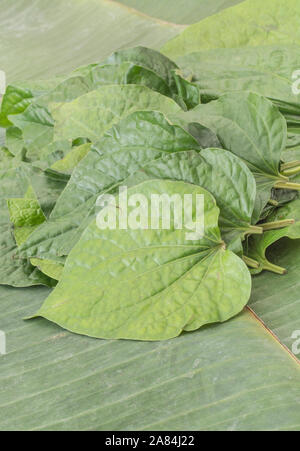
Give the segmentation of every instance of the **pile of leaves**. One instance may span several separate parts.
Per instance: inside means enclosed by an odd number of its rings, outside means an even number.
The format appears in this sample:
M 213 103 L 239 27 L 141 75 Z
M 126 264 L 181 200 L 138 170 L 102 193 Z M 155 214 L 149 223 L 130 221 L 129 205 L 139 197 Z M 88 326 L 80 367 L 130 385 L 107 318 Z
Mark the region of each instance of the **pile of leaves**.
M 0 284 L 22 287 L 45 285 L 55 288 L 35 316 L 41 316 L 71 331 L 99 338 L 161 340 L 177 336 L 183 331 L 193 331 L 206 324 L 225 321 L 239 313 L 248 302 L 251 291 L 251 276 L 266 270 L 283 275 L 286 271 L 267 259 L 268 248 L 283 237 L 300 238 L 300 177 L 300 109 L 291 74 L 300 66 L 299 48 L 289 43 L 275 45 L 271 39 L 267 46 L 213 49 L 196 47 L 215 16 L 189 28 L 162 50 L 176 58 L 176 63 L 163 54 L 144 47 L 118 51 L 104 61 L 79 68 L 68 76 L 47 80 L 18 83 L 8 86 L 1 105 L 0 126 L 6 130 L 6 141 L 0 152 L 0 220 L 1 234 L 0 257 Z M 129 194 L 142 194 L 150 200 L 152 194 L 204 194 L 205 232 L 201 240 L 187 241 L 184 230 L 139 230 L 100 230 L 95 219 L 101 207 L 96 202 L 103 193 L 118 196 L 120 186 L 127 186 Z M 247 10 L 247 2 L 240 6 Z

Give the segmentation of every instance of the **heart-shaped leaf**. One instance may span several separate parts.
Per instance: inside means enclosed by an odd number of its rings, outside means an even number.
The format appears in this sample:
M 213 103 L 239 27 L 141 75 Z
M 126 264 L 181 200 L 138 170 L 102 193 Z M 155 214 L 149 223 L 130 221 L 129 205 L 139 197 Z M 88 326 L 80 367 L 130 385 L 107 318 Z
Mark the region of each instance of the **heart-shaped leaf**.
M 200 187 L 181 182 L 165 181 L 158 180 L 145 182 L 128 190 L 128 198 L 134 195 L 143 196 L 149 203 L 146 207 L 148 218 L 153 217 L 153 211 L 150 201 L 153 195 L 178 195 L 183 199 L 183 195 L 204 196 L 204 209 L 205 229 L 202 238 L 189 241 L 186 234 L 187 229 L 176 227 L 173 214 L 171 216 L 173 223 L 170 229 L 139 229 L 122 230 L 121 228 L 100 230 L 96 220 L 92 222 L 68 257 L 61 281 L 35 316 L 42 316 L 74 332 L 101 338 L 118 338 L 148 340 L 161 340 L 178 336 L 183 330 L 192 331 L 208 323 L 225 321 L 240 312 L 249 299 L 251 285 L 251 279 L 245 264 L 233 253 L 224 249 L 218 226 L 218 217 L 219 211 L 212 196 Z M 192 218 L 198 218 L 194 202 Z M 162 213 L 156 211 L 158 222 L 162 220 Z M 135 214 L 134 209 L 129 208 L 128 215 Z

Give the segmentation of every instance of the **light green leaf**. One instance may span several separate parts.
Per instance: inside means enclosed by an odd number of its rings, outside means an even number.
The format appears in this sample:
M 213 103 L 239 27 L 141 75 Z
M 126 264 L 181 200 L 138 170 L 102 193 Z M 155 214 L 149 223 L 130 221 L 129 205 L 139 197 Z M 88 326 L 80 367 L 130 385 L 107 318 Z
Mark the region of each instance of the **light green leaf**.
M 286 274 L 286 269 L 280 266 L 274 264 L 268 259 L 267 252 L 268 248 L 276 242 L 282 238 L 288 233 L 285 227 L 281 229 L 268 231 L 261 236 L 250 236 L 244 244 L 244 254 L 252 259 L 258 263 L 260 267 L 251 270 L 252 274 L 258 274 L 265 270 L 278 274 L 282 275 Z
M 286 123 L 283 117 L 272 103 L 263 97 L 254 93 L 237 92 L 223 95 L 217 100 L 204 105 L 200 105 L 193 110 L 178 115 L 188 123 L 199 123 L 209 128 L 216 133 L 223 147 L 229 150 L 246 162 L 257 179 L 257 202 L 252 222 L 257 222 L 263 209 L 271 195 L 271 188 L 282 179 L 279 169 L 282 153 L 286 146 L 286 138 L 287 134 Z
M 269 217 L 268 222 L 282 221 L 288 219 L 295 219 L 295 224 L 290 226 L 285 229 L 285 236 L 291 239 L 300 239 L 300 199 L 297 197 L 296 199 L 288 203 L 282 207 L 278 209 Z
M 200 103 L 200 95 L 199 88 L 182 77 L 178 67 L 175 63 L 160 53 L 142 46 L 116 52 L 107 59 L 107 63 L 116 64 L 121 68 L 124 63 L 129 61 L 137 65 L 130 70 L 134 73 L 127 72 L 125 84 L 135 84 L 144 85 L 165 95 L 172 97 L 180 105 L 186 106 L 188 109 L 194 107 Z M 160 85 L 163 80 L 165 87 Z M 153 76 L 157 77 L 157 81 Z M 110 72 L 113 70 L 110 67 Z
M 176 113 L 180 110 L 177 104 L 170 99 L 155 92 L 145 87 L 132 85 L 120 86 L 117 85 L 113 86 L 104 86 L 81 97 L 67 104 L 57 105 L 51 109 L 55 122 L 55 131 L 54 135 L 55 139 L 75 139 L 79 137 L 85 137 L 95 142 L 100 139 L 103 134 L 115 124 L 119 122 L 122 118 L 138 110 L 155 110 L 167 113 Z
M 300 200 L 297 196 L 297 198 L 287 203 L 280 208 L 276 209 L 273 213 L 268 216 L 267 225 L 289 220 L 294 220 L 295 223 L 286 227 L 276 230 L 267 231 L 262 237 L 253 237 L 249 240 L 246 252 L 250 257 L 254 258 L 260 262 L 260 268 L 258 272 L 265 270 L 269 270 L 275 272 L 284 273 L 281 267 L 277 268 L 271 263 L 267 257 L 267 251 L 269 247 L 284 237 L 296 240 L 300 238 Z
M 91 146 L 90 142 L 82 145 L 73 147 L 65 156 L 65 157 L 61 159 L 56 161 L 51 167 L 53 170 L 67 174 L 71 174 L 80 161 L 85 157 L 90 150 Z
M 1 103 L 0 120 L 0 127 L 7 127 L 13 124 L 7 119 L 8 115 L 17 114 L 23 113 L 30 103 L 31 103 L 33 96 L 32 92 L 30 90 L 19 87 L 11 86 L 11 85 L 7 87 L 5 95 L 4 95 Z
M 274 101 L 286 116 L 299 115 L 299 96 L 292 89 L 295 82 L 293 75 L 300 67 L 299 45 L 277 45 L 275 46 L 247 47 L 228 49 L 224 48 L 207 51 L 196 52 L 180 57 L 177 61 L 185 74 L 192 74 L 192 81 L 197 84 L 204 99 L 216 98 L 227 92 L 236 91 L 251 91 L 262 95 Z
M 126 49 L 115 52 L 107 58 L 106 62 L 107 64 L 120 65 L 125 62 L 130 62 L 140 66 L 146 68 L 160 76 L 170 88 L 173 88 L 175 84 L 174 82 L 173 73 L 174 70 L 178 69 L 178 66 L 171 60 L 159 52 L 149 48 L 139 46 L 132 48 Z
M 9 116 L 9 119 L 17 129 L 21 130 L 23 139 L 24 139 L 23 147 L 26 147 L 28 151 L 37 153 L 45 146 L 52 142 L 53 138 L 53 130 L 54 122 L 47 108 L 35 104 L 31 104 L 22 114 L 18 115 Z
M 48 91 L 53 89 L 58 84 L 60 80 L 58 79 L 40 81 L 28 82 L 20 82 L 16 85 L 9 85 L 6 90 L 1 102 L 0 119 L 0 127 L 8 127 L 13 124 L 8 120 L 8 116 L 13 115 L 17 115 L 23 113 L 27 108 L 35 99 L 44 94 Z
M 46 220 L 46 218 L 36 197 L 30 186 L 29 189 L 23 198 L 14 198 L 8 199 L 8 207 L 10 216 L 10 220 L 14 227 L 14 235 L 18 246 L 21 246 L 35 229 Z
M 98 141 L 84 159 L 77 165 L 67 186 L 58 201 L 48 221 L 38 229 L 22 247 L 22 255 L 29 257 L 35 257 L 51 259 L 57 259 L 58 256 L 67 255 L 78 240 L 83 231 L 95 216 L 96 202 L 99 195 L 118 187 L 132 174 L 143 167 L 146 163 L 161 157 L 165 153 L 179 152 L 193 149 L 200 150 L 199 146 L 193 137 L 178 126 L 173 126 L 162 113 L 145 111 L 131 114 L 104 134 L 103 138 Z
M 31 260 L 30 258 L 30 263 L 34 266 L 36 266 L 41 272 L 45 274 L 49 277 L 55 280 L 60 280 L 64 267 L 64 265 L 54 261 L 49 260 L 45 260 L 33 258 Z
M 20 257 L 14 235 L 13 225 L 10 222 L 9 210 L 7 206 L 7 200 L 17 226 L 21 226 L 22 220 L 28 219 L 28 213 L 38 212 L 38 217 L 34 216 L 33 222 L 39 221 L 44 216 L 37 205 L 30 198 L 11 201 L 12 198 L 21 198 L 28 194 L 32 197 L 32 193 L 28 192 L 28 188 L 32 186 L 38 195 L 38 199 L 42 207 L 43 212 L 47 214 L 52 208 L 65 184 L 63 177 L 45 173 L 28 165 L 10 157 L 6 163 L 1 167 L 0 176 L 0 226 L 1 232 L 0 255 L 0 284 L 5 284 L 20 287 L 42 284 L 51 285 L 51 280 L 31 265 L 28 259 Z M 18 241 L 24 239 L 24 228 L 17 229 Z M 30 229 L 25 228 L 25 237 L 32 231 L 31 226 L 34 225 L 30 221 L 28 225 Z M 27 203 L 28 210 L 21 210 L 15 207 L 24 207 L 24 202 Z
M 251 230 L 251 223 L 256 195 L 256 185 L 255 180 L 249 169 L 239 158 L 225 150 L 217 149 L 204 149 L 200 154 L 194 151 L 180 152 L 164 155 L 160 158 L 147 164 L 135 174 L 125 181 L 128 187 L 148 179 L 167 179 L 187 182 L 200 186 L 210 192 L 214 197 L 220 210 L 219 224 L 223 237 L 227 244 L 235 240 L 236 237 L 243 238 L 245 234 Z
M 8 199 L 8 206 L 11 222 L 14 227 L 14 235 L 18 246 L 22 245 L 38 226 L 46 221 L 46 218 L 43 213 L 32 187 L 30 186 L 25 194 L 24 198 L 14 199 Z M 39 271 L 51 278 L 58 280 L 60 277 L 63 269 L 63 265 L 49 260 L 31 259 L 30 260 L 31 265 L 38 267 Z M 50 280 L 48 285 L 51 285 Z
M 100 338 L 120 338 L 144 340 L 163 340 L 178 336 L 183 330 L 192 331 L 208 323 L 225 321 L 240 312 L 249 299 L 251 287 L 251 279 L 248 271 L 242 260 L 229 251 L 224 250 L 218 227 L 218 219 L 219 211 L 212 196 L 205 190 L 188 183 L 156 180 L 142 183 L 128 190 L 128 197 L 134 194 L 143 194 L 149 202 L 153 194 L 183 195 L 188 194 L 204 196 L 204 208 L 205 226 L 204 237 L 195 241 L 188 241 L 186 235 L 187 229 L 176 229 L 173 222 L 170 230 L 159 229 L 155 230 L 100 230 L 94 220 L 86 230 L 81 239 L 71 252 L 67 260 L 61 281 L 36 315 L 42 316 L 74 332 Z M 195 204 L 192 218 L 196 217 Z M 151 209 L 149 204 L 147 208 L 150 215 Z M 160 212 L 158 218 L 162 218 Z
M 207 18 L 189 27 L 178 36 L 166 44 L 163 48 L 163 53 L 173 59 L 189 53 L 217 48 L 232 48 L 248 46 L 257 46 L 279 44 L 300 44 L 300 35 L 298 25 L 298 19 L 300 12 L 300 3 L 296 0 L 264 0 L 263 3 L 258 0 L 246 0 L 240 4 L 222 11 L 215 15 Z
M 7 206 L 7 199 L 18 196 L 21 197 L 26 193 L 29 185 L 29 181 L 23 170 L 14 162 L 9 162 L 9 166 L 2 167 L 0 171 L 0 232 L 1 236 L 0 243 L 0 284 L 5 284 L 20 287 L 42 284 L 49 285 L 49 279 L 33 267 L 27 259 L 20 258 L 12 227 L 10 224 L 9 212 Z

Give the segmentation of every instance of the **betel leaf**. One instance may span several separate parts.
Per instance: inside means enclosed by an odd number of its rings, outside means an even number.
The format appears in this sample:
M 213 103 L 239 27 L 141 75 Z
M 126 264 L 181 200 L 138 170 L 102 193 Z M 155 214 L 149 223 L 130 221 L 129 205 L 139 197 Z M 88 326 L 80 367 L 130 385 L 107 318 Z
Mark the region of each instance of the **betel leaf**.
M 89 92 L 70 102 L 52 105 L 52 108 L 34 103 L 22 114 L 10 117 L 14 124 L 22 133 L 24 144 L 32 158 L 39 159 L 43 148 L 47 148 L 53 142 L 63 142 L 81 137 L 90 139 L 92 141 L 98 140 L 106 130 L 123 117 L 137 110 L 157 110 L 176 113 L 180 108 L 174 101 L 146 87 L 133 85 L 104 85 L 96 90 Z
M 7 200 L 10 217 L 10 220 L 14 227 L 14 234 L 18 247 L 22 244 L 39 225 L 46 221 L 46 218 L 44 214 L 33 190 L 30 185 L 23 198 L 12 198 Z
M 145 182 L 128 190 L 128 198 L 134 195 L 143 196 L 148 203 L 141 208 L 147 215 L 145 229 L 140 229 L 141 200 L 135 200 L 128 209 L 129 218 L 133 215 L 137 225 L 134 229 L 122 230 L 119 222 L 116 229 L 99 230 L 96 219 L 88 227 L 68 257 L 62 277 L 57 287 L 45 302 L 36 315 L 44 317 L 74 332 L 101 338 L 115 338 L 149 340 L 162 340 L 178 336 L 183 331 L 194 331 L 206 323 L 223 322 L 240 312 L 249 299 L 251 287 L 251 279 L 246 266 L 236 255 L 224 248 L 218 227 L 218 218 L 219 212 L 214 199 L 208 192 L 197 186 L 181 182 L 156 180 Z M 161 226 L 162 217 L 160 209 L 154 211 L 150 204 L 153 195 L 179 195 L 182 200 L 184 195 L 191 194 L 194 202 L 196 194 L 204 197 L 205 230 L 201 239 L 187 238 L 186 232 L 191 230 L 190 222 L 187 228 L 181 228 L 176 221 L 176 214 L 172 210 L 170 230 Z M 155 230 L 150 228 L 150 222 L 154 217 L 160 226 Z M 199 221 L 196 211 L 196 207 L 193 202 L 193 221 Z M 121 199 L 118 197 L 114 212 L 121 208 Z M 183 213 L 183 202 L 179 210 Z
M 107 64 L 119 65 L 125 62 L 131 62 L 146 68 L 159 75 L 171 89 L 175 87 L 175 84 L 173 76 L 173 71 L 179 67 L 171 60 L 159 52 L 152 49 L 140 46 L 132 48 L 119 50 L 108 57 L 105 62 Z
M 41 284 L 51 285 L 50 279 L 32 266 L 27 258 L 22 258 L 19 254 L 14 234 L 13 224 L 10 221 L 9 210 L 7 204 L 7 200 L 11 208 L 13 202 L 20 202 L 24 207 L 24 200 L 15 201 L 11 201 L 12 198 L 22 198 L 27 194 L 32 197 L 32 187 L 37 197 L 42 208 L 43 213 L 38 209 L 38 222 L 43 217 L 49 214 L 66 183 L 65 176 L 47 173 L 32 167 L 28 164 L 14 158 L 8 153 L 3 152 L 3 157 L 1 165 L 0 184 L 0 219 L 1 235 L 0 258 L 1 265 L 0 276 L 0 283 L 20 287 Z M 28 217 L 27 213 L 37 210 L 28 208 L 26 210 L 14 208 L 15 218 L 18 224 Z M 31 200 L 26 199 L 29 204 L 27 207 L 33 206 Z M 20 240 L 24 231 L 18 228 L 17 233 L 21 232 Z M 37 220 L 35 216 L 33 223 Z M 32 226 L 31 222 L 28 226 Z
M 189 108 L 197 105 L 200 101 L 199 89 L 175 73 L 176 65 L 159 53 L 143 47 L 140 47 L 121 52 L 110 57 L 113 64 L 93 64 L 77 70 L 64 80 L 59 83 L 53 88 L 33 99 L 27 100 L 25 106 L 16 111 L 12 109 L 10 117 L 8 110 L 6 113 L 8 117 L 16 127 L 22 131 L 25 146 L 31 159 L 39 155 L 40 150 L 50 145 L 53 139 L 53 128 L 54 124 L 49 110 L 51 103 L 68 103 L 102 86 L 117 84 L 123 85 L 132 84 L 146 86 L 150 89 L 173 98 L 186 109 L 185 100 Z
M 296 222 L 285 229 L 285 236 L 291 239 L 300 239 L 300 200 L 298 196 L 297 198 L 287 203 L 283 206 L 275 211 L 268 219 L 268 222 L 273 222 L 284 221 L 290 219 L 292 219 Z
M 0 113 L 0 127 L 8 127 L 13 124 L 8 120 L 8 116 L 13 115 L 17 115 L 23 113 L 34 100 L 39 97 L 55 88 L 55 87 L 60 81 L 59 77 L 51 80 L 20 82 L 14 85 L 7 86 L 5 93 L 2 99 Z
M 21 130 L 23 141 L 23 147 L 32 152 L 38 153 L 41 149 L 52 142 L 53 138 L 53 130 L 54 124 L 53 119 L 47 108 L 32 103 L 22 114 L 16 115 L 12 115 L 8 117 L 9 119 L 20 132 Z
M 54 171 L 61 172 L 67 174 L 71 174 L 80 161 L 85 157 L 90 150 L 91 146 L 91 143 L 87 143 L 79 146 L 75 146 L 71 148 L 71 149 L 63 158 L 56 161 L 52 164 L 51 169 L 56 170 Z
M 179 126 L 173 126 L 162 113 L 149 111 L 140 111 L 127 116 L 109 130 L 105 132 L 103 136 L 92 148 L 86 156 L 76 167 L 66 188 L 58 200 L 48 222 L 44 224 L 33 233 L 30 238 L 22 247 L 22 256 L 55 259 L 62 255 L 68 255 L 73 246 L 77 242 L 85 228 L 95 216 L 96 201 L 99 195 L 118 187 L 132 174 L 143 167 L 146 163 L 161 157 L 165 153 L 179 152 L 193 149 L 200 150 L 198 142 L 189 134 Z
M 262 228 L 251 227 L 251 223 L 256 195 L 256 184 L 253 176 L 245 164 L 237 157 L 226 150 L 216 149 L 205 149 L 198 153 L 194 151 L 179 152 L 165 155 L 146 165 L 126 180 L 126 185 L 131 186 L 148 179 L 167 179 L 188 182 L 202 187 L 213 195 L 220 210 L 219 224 L 222 236 L 226 244 L 237 245 L 236 240 L 240 241 L 246 233 L 262 233 Z
M 0 284 L 11 285 L 17 287 L 23 287 L 42 284 L 47 285 L 51 285 L 51 280 L 31 265 L 28 259 L 21 258 L 18 254 L 18 250 L 9 216 L 7 204 L 7 199 L 18 196 L 22 197 L 28 189 L 30 182 L 22 167 L 13 160 L 9 159 L 1 169 L 0 174 L 0 231 L 1 235 L 0 250 Z
M 254 272 L 256 273 L 260 272 L 263 270 L 267 270 L 281 274 L 283 274 L 287 271 L 283 268 L 270 262 L 267 254 L 268 248 L 281 239 L 285 237 L 295 240 L 300 239 L 300 200 L 297 196 L 297 198 L 287 203 L 283 206 L 277 209 L 269 215 L 264 227 L 267 231 L 260 237 L 253 237 L 249 238 L 246 248 L 246 254 L 260 263 L 260 268 Z
M 130 62 L 137 65 L 135 71 L 138 76 L 133 73 L 133 78 L 126 77 L 126 84 L 132 83 L 145 85 L 151 88 L 171 97 L 181 105 L 192 108 L 200 103 L 200 95 L 199 88 L 181 76 L 179 68 L 175 63 L 160 53 L 151 49 L 139 46 L 131 49 L 127 49 L 116 52 L 109 57 L 106 62 L 110 64 L 117 64 L 121 65 L 126 62 Z M 159 82 L 157 90 L 155 87 L 158 84 L 152 80 L 153 76 L 149 76 L 154 73 L 158 77 L 165 82 L 165 88 L 161 87 Z M 141 79 L 139 74 L 140 70 L 136 72 L 139 67 L 148 69 L 148 73 L 145 73 Z
M 265 270 L 281 275 L 286 274 L 286 269 L 280 266 L 274 264 L 268 259 L 267 252 L 268 248 L 276 242 L 282 238 L 288 233 L 286 229 L 282 227 L 282 229 L 267 231 L 261 237 L 256 236 L 252 236 L 248 238 L 244 244 L 244 253 L 246 257 L 253 259 L 253 261 L 258 263 L 257 267 L 252 269 L 251 273 L 255 275 L 260 273 Z
M 69 175 L 65 174 L 57 173 L 59 172 L 49 169 L 44 171 L 29 164 L 24 163 L 20 162 L 20 169 L 27 178 L 35 193 L 40 205 L 44 215 L 48 218 L 56 204 L 57 200 L 60 196 L 69 180 Z
M 55 122 L 54 133 L 55 139 L 75 139 L 79 137 L 84 137 L 88 138 L 93 142 L 99 140 L 103 133 L 117 123 L 124 117 L 135 111 L 142 110 L 155 110 L 167 113 L 175 113 L 181 110 L 179 106 L 172 100 L 153 91 L 146 87 L 133 85 L 120 86 L 116 85 L 114 86 L 104 86 L 83 96 L 67 104 L 53 106 L 52 111 Z
M 298 82 L 292 77 L 300 67 L 299 45 L 277 45 L 275 46 L 247 47 L 228 49 L 217 49 L 192 53 L 179 58 L 178 63 L 183 69 L 185 74 L 192 74 L 193 83 L 197 84 L 204 100 L 216 98 L 227 92 L 236 91 L 252 91 L 269 98 L 280 108 L 285 115 L 289 118 L 291 114 L 298 115 L 299 111 L 297 104 L 300 98 L 293 86 Z
M 31 186 L 30 185 L 23 198 L 14 198 L 8 199 L 8 208 L 10 216 L 10 220 L 13 226 L 13 231 L 16 242 L 19 248 L 23 244 L 39 225 L 45 222 L 46 218 L 43 212 L 35 194 Z M 64 265 L 47 260 L 34 259 L 30 259 L 30 264 L 38 268 L 42 273 L 47 275 L 47 276 L 56 280 L 60 277 Z M 51 285 L 50 280 L 48 285 Z
M 204 105 L 200 105 L 192 110 L 178 115 L 188 123 L 198 122 L 214 131 L 217 135 L 223 147 L 241 158 L 249 167 L 255 176 L 257 183 L 257 199 L 253 219 L 253 223 L 257 222 L 264 207 L 271 196 L 271 189 L 279 182 L 285 182 L 285 178 L 279 173 L 281 155 L 286 146 L 287 133 L 286 122 L 275 106 L 269 101 L 263 97 L 254 93 L 242 92 L 236 92 L 223 95 L 217 100 Z
M 13 124 L 8 120 L 8 115 L 19 114 L 25 111 L 26 108 L 28 107 L 32 100 L 33 96 L 32 92 L 30 90 L 19 87 L 12 86 L 8 86 L 4 95 L 1 103 L 0 120 L 0 127 L 6 128 Z
M 174 59 L 189 53 L 217 48 L 232 48 L 248 46 L 257 46 L 279 44 L 300 44 L 300 35 L 298 25 L 298 19 L 300 12 L 300 3 L 296 0 L 264 0 L 263 3 L 258 0 L 246 0 L 240 4 L 205 19 L 196 24 L 190 26 L 163 47 L 163 53 Z
M 52 279 L 56 280 L 60 280 L 63 271 L 64 265 L 63 263 L 59 263 L 55 261 L 43 259 L 32 258 L 31 260 L 30 258 L 30 263 L 34 266 L 35 266 L 44 274 L 45 274 Z

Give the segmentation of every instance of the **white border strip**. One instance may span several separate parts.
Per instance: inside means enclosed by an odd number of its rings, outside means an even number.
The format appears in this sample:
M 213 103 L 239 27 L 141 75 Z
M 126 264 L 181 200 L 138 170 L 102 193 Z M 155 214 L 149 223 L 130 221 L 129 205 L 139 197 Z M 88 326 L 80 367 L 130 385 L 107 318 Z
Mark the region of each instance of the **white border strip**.
M 5 332 L 4 332 L 0 330 L 0 355 L 5 355 L 6 353 L 6 336 Z
M 6 87 L 6 75 L 4 71 L 0 70 L 0 95 L 3 95 L 5 93 Z

